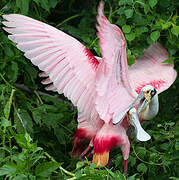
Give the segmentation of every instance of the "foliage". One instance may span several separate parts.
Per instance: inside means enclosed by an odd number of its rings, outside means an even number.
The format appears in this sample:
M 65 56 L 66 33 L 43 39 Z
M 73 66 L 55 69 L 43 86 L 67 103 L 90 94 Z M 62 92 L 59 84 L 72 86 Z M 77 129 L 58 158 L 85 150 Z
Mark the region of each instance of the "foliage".
M 88 161 L 79 161 L 70 156 L 72 145 L 73 134 L 77 126 L 76 117 L 76 110 L 67 99 L 62 96 L 55 93 L 45 91 L 37 76 L 38 72 L 37 68 L 33 67 L 24 57 L 22 53 L 7 38 L 7 34 L 3 31 L 1 25 L 0 38 L 0 134 L 0 176 L 4 179 L 98 179 L 111 179 L 120 180 L 125 178 L 121 172 L 123 172 L 122 156 L 119 148 L 112 150 L 109 168 L 97 169 Z M 127 43 L 128 64 L 131 65 L 136 62 L 134 57 L 140 57 L 143 53 L 144 49 L 158 40 L 169 51 L 169 59 L 164 62 L 168 63 L 175 62 L 175 69 L 178 69 L 177 58 L 177 51 L 179 47 L 179 24 L 177 12 L 177 8 L 179 4 L 177 0 L 167 0 L 163 1 L 155 0 L 105 0 L 106 4 L 105 9 L 105 14 L 111 22 L 120 26 L 124 33 Z M 179 150 L 179 144 L 178 140 L 179 136 L 178 122 L 179 116 L 177 113 L 179 107 L 177 100 L 178 96 L 176 88 L 178 81 L 177 79 L 173 86 L 168 90 L 160 95 L 160 113 L 152 120 L 144 123 L 144 127 L 152 137 L 152 140 L 146 143 L 137 142 L 131 138 L 131 152 L 129 160 L 129 174 L 131 175 L 128 179 L 150 179 L 154 180 L 175 179 L 179 176 L 178 172 Z M 99 2 L 93 0 L 79 1 L 71 0 L 67 1 L 53 0 L 2 0 L 0 6 L 0 14 L 19 13 L 27 15 L 45 22 L 54 26 L 74 36 L 87 46 L 95 55 L 100 55 L 100 52 L 96 35 L 95 27 L 96 19 L 96 8 Z M 2 21 L 2 17 L 0 17 L 0 22 Z

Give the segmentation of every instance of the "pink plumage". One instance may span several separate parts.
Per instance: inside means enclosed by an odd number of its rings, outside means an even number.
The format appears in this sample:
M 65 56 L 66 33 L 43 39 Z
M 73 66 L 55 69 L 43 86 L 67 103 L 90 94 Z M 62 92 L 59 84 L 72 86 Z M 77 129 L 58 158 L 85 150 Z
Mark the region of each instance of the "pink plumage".
M 4 30 L 10 33 L 9 39 L 18 44 L 17 48 L 24 52 L 24 55 L 43 71 L 39 76 L 48 78 L 41 82 L 45 84 L 53 83 L 46 89 L 51 90 L 61 93 L 68 97 L 77 108 L 79 112 L 78 119 L 78 129 L 75 135 L 74 140 L 73 155 L 79 156 L 82 152 L 82 148 L 81 143 L 90 142 L 88 150 L 93 146 L 94 153 L 93 158 L 93 162 L 100 166 L 105 166 L 108 161 L 110 149 L 116 146 L 120 146 L 122 150 L 124 159 L 126 164 L 129 154 L 130 146 L 126 131 L 128 127 L 127 115 L 121 124 L 113 125 L 112 120 L 116 115 L 122 112 L 132 103 L 144 85 L 151 84 L 157 89 L 159 93 L 169 88 L 176 78 L 176 72 L 172 65 L 161 63 L 168 58 L 168 52 L 157 42 L 144 52 L 144 56 L 137 60 L 135 64 L 128 68 L 126 53 L 126 41 L 120 28 L 109 22 L 103 13 L 104 3 L 101 2 L 98 9 L 97 24 L 99 43 L 101 50 L 102 58 L 95 57 L 87 48 L 74 38 L 51 26 L 41 22 L 25 16 L 16 14 L 5 15 L 2 17 L 8 21 L 2 22 L 5 25 Z

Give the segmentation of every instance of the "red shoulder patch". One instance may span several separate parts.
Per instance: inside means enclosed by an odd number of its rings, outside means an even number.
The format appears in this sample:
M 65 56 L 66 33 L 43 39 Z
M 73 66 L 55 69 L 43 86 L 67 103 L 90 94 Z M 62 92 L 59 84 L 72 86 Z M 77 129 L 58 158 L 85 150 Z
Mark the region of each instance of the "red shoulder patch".
M 84 46 L 85 48 L 84 47 L 84 52 L 88 58 L 88 62 L 89 62 L 93 69 L 93 70 L 97 71 L 96 70 L 98 66 L 99 62 L 89 50 L 88 48 Z
M 145 82 L 141 83 L 135 90 L 137 93 L 138 94 L 139 94 L 141 90 L 144 86 L 149 85 L 153 86 L 156 90 L 160 89 L 160 87 L 165 85 L 167 83 L 165 81 L 161 80 L 153 80 L 155 81 Z

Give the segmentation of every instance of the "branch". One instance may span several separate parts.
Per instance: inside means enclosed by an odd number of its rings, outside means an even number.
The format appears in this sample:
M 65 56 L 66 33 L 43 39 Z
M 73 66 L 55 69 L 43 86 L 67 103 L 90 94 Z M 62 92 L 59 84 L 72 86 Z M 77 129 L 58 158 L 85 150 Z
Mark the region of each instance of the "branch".
M 62 103 L 65 103 L 65 101 L 57 96 L 58 95 L 54 95 L 54 96 L 44 92 L 38 90 L 36 91 L 39 95 L 46 96 L 56 99 L 58 102 Z M 28 87 L 23 84 L 14 83 L 14 86 L 19 89 L 23 91 L 25 91 L 29 93 L 33 93 L 32 92 Z

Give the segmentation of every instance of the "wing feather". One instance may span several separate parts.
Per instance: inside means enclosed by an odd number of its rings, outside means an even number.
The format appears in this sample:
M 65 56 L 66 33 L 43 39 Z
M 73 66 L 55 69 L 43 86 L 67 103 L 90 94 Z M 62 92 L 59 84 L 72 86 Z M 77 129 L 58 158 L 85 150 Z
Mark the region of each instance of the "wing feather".
M 136 61 L 136 63 L 129 68 L 129 76 L 130 80 L 134 87 L 136 92 L 139 93 L 142 88 L 146 85 L 151 85 L 160 93 L 165 90 L 169 88 L 174 81 L 175 81 L 177 74 L 173 67 L 175 66 L 173 64 L 169 64 L 163 63 L 163 61 L 168 59 L 168 53 L 159 43 L 155 43 L 146 50 L 145 49 L 144 55 L 140 59 Z
M 70 99 L 74 105 L 76 105 L 79 111 L 83 112 L 86 116 L 89 121 L 91 121 L 90 117 L 95 115 L 97 118 L 97 112 L 95 109 L 95 102 L 94 100 L 96 95 L 95 90 L 95 77 L 99 62 L 91 53 L 87 48 L 78 41 L 72 37 L 57 29 L 51 26 L 41 22 L 25 16 L 16 14 L 11 14 L 2 16 L 8 21 L 2 22 L 6 27 L 3 29 L 12 35 L 7 36 L 14 42 L 17 43 L 17 48 L 24 52 L 26 57 L 31 60 L 32 63 L 39 67 L 40 70 L 44 71 L 41 75 L 41 77 L 48 77 L 41 83 L 46 84 L 52 83 L 45 89 L 56 91 L 62 93 Z M 85 108 L 85 104 L 91 107 L 91 111 L 94 115 L 91 115 L 89 110 Z M 93 119 L 94 123 L 98 120 Z M 89 103 L 90 98 L 90 105 Z
M 100 116 L 100 118 L 105 120 L 105 122 L 109 122 L 119 111 L 125 110 L 125 106 L 128 105 L 128 98 L 132 101 L 136 94 L 133 90 L 129 81 L 128 76 L 128 69 L 126 53 L 126 42 L 123 34 L 119 27 L 115 25 L 110 23 L 104 15 L 103 11 L 105 3 L 101 2 L 98 9 L 98 14 L 97 18 L 98 24 L 97 28 L 98 30 L 98 34 L 102 57 L 101 63 L 99 65 L 97 75 L 97 79 L 96 88 L 97 92 L 96 103 L 96 108 Z M 113 95 L 116 95 L 114 100 Z M 124 96 L 124 94 L 127 95 L 128 96 Z

